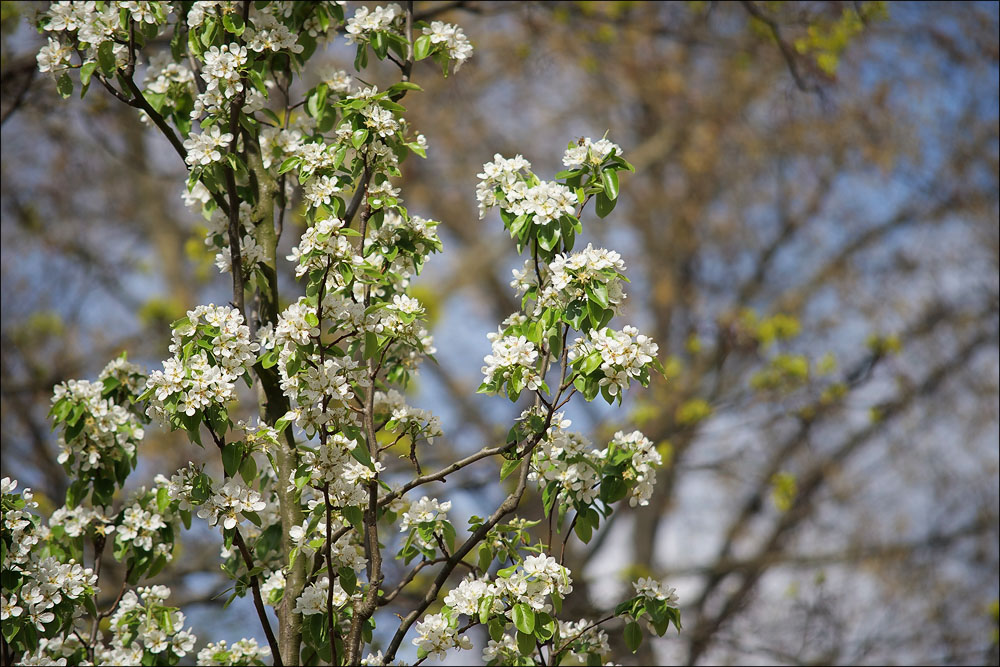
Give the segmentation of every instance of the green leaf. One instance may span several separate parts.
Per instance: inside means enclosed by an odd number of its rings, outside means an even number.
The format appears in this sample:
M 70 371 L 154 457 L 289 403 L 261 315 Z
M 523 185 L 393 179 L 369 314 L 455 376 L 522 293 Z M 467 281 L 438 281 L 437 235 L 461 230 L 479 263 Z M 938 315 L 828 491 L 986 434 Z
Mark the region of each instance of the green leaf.
M 578 368 L 583 375 L 588 375 L 592 373 L 600 367 L 603 360 L 599 352 L 593 352 L 586 356 Z
M 553 250 L 559 242 L 559 226 L 550 221 L 549 223 L 538 228 L 537 236 L 538 242 L 540 247 L 547 251 Z
M 628 488 L 624 481 L 619 477 L 606 477 L 601 481 L 600 492 L 600 499 L 607 504 L 611 504 L 620 500 L 627 494 Z
M 368 57 L 367 44 L 362 42 L 363 43 L 358 44 L 354 65 L 355 70 L 360 71 L 367 67 L 368 61 Z
M 513 621 L 516 628 L 521 632 L 528 635 L 533 634 L 535 626 L 535 613 L 526 603 L 520 602 L 513 606 Z
M 94 482 L 93 497 L 94 503 L 104 507 L 111 505 L 112 500 L 115 490 L 115 486 L 113 481 L 105 479 L 99 479 Z
M 367 139 L 369 135 L 368 130 L 364 129 L 357 129 L 352 134 L 351 143 L 353 147 L 357 150 L 364 144 Z
M 596 284 L 588 285 L 586 289 L 586 293 L 591 300 L 595 302 L 603 309 L 608 308 L 610 304 L 607 284 L 598 283 Z
M 543 491 L 542 495 L 544 515 L 547 517 L 551 512 L 553 504 L 558 496 L 559 484 L 556 482 L 550 482 Z
M 488 623 L 491 615 L 494 598 L 494 596 L 488 596 L 481 598 L 478 604 L 478 616 L 480 623 L 484 624 Z
M 352 449 L 351 452 L 352 456 L 360 463 L 371 469 L 372 467 L 372 460 L 370 454 L 366 445 L 362 442 Z
M 384 59 L 387 53 L 388 47 L 388 43 L 385 37 L 385 33 L 381 31 L 375 31 L 371 38 L 371 44 L 374 52 L 375 52 L 379 59 Z
M 430 35 L 422 35 L 414 41 L 413 50 L 414 59 L 417 61 L 424 59 L 429 55 L 433 45 L 431 41 Z
M 556 622 L 550 615 L 544 612 L 537 612 L 536 617 L 536 621 L 535 636 L 543 642 L 547 642 L 556 633 Z
M 422 87 L 415 83 L 406 81 L 408 82 L 399 82 L 389 87 L 386 91 L 391 98 L 396 93 L 403 91 L 407 91 L 411 90 L 418 91 L 423 91 Z
M 503 568 L 497 571 L 497 576 L 501 578 L 508 578 L 516 571 L 517 567 L 515 564 L 506 568 Z
M 157 491 L 156 499 L 157 503 L 157 509 L 158 513 L 163 514 L 170 502 L 169 491 L 166 487 L 160 487 Z
M 578 514 L 576 522 L 574 524 L 574 531 L 580 540 L 586 544 L 592 539 L 592 527 L 585 514 Z
M 502 640 L 505 628 L 505 624 L 499 617 L 495 617 L 489 621 L 488 628 L 491 639 L 498 642 Z
M 328 91 L 326 84 L 320 84 L 307 99 L 307 111 L 310 116 L 314 118 L 320 118 L 325 110 Z
M 365 332 L 365 341 L 363 353 L 364 359 L 371 359 L 378 356 L 380 345 L 379 347 L 378 336 L 372 332 Z
M 636 652 L 642 640 L 642 630 L 637 622 L 632 621 L 626 624 L 624 632 L 624 636 L 626 644 L 632 653 Z
M 617 199 L 619 192 L 619 182 L 617 172 L 613 169 L 607 169 L 602 172 L 602 181 L 604 192 L 608 199 L 613 201 Z
M 57 78 L 57 89 L 59 93 L 64 99 L 72 96 L 74 85 L 68 74 L 64 73 Z
M 212 45 L 218 32 L 218 22 L 213 18 L 207 18 L 204 22 L 202 32 L 200 38 L 202 44 L 207 48 Z
M 530 634 L 526 634 L 518 630 L 516 639 L 518 648 L 522 656 L 530 656 L 536 647 L 535 638 Z
M 238 36 L 241 36 L 245 30 L 245 25 L 241 16 L 237 14 L 225 14 L 223 17 L 223 25 L 227 31 Z
M 255 70 L 251 69 L 248 73 L 249 78 L 256 89 L 266 98 L 269 96 L 267 88 L 261 73 Z M 261 110 L 274 121 L 280 125 L 280 122 L 274 112 L 268 109 Z
M 480 544 L 478 554 L 478 566 L 481 571 L 487 571 L 492 563 L 493 559 L 493 553 L 489 546 L 485 544 Z
M 241 476 L 247 484 L 250 484 L 257 480 L 257 465 L 253 455 L 247 455 L 240 466 L 239 471 Z
M 86 62 L 80 69 L 80 79 L 81 83 L 84 87 L 88 86 L 93 73 L 97 67 L 97 63 L 93 62 Z
M 291 157 L 284 160 L 279 167 L 278 174 L 283 174 L 295 168 L 300 164 L 301 158 L 297 157 Z
M 355 506 L 344 507 L 341 512 L 355 530 L 356 530 L 360 533 L 363 532 L 363 513 L 361 509 Z
M 242 443 L 237 442 L 225 445 L 222 450 L 222 457 L 225 474 L 228 477 L 235 475 L 239 467 L 242 456 Z
M 508 460 L 503 463 L 501 467 L 500 476 L 501 481 L 505 480 L 512 473 L 520 466 L 522 459 L 516 459 L 512 460 Z
M 598 328 L 602 320 L 604 314 L 604 310 L 595 300 L 588 300 L 588 314 L 591 325 L 594 328 Z
M 609 199 L 604 192 L 601 192 L 596 195 L 596 200 L 595 204 L 597 215 L 602 218 L 604 218 L 611 213 L 615 206 L 617 200 Z
M 114 44 L 112 41 L 105 41 L 100 44 L 97 55 L 98 59 L 98 64 L 101 70 L 105 75 L 109 75 L 113 74 L 116 68 L 116 61 L 113 50 Z

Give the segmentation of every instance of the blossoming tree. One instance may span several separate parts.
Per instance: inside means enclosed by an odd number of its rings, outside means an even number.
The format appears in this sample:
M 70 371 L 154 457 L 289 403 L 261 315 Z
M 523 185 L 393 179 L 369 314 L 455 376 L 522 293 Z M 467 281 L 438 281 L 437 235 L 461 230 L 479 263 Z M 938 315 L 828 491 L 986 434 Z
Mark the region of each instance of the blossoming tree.
M 412 3 L 346 11 L 342 2 L 222 2 L 55 2 L 33 19 L 48 41 L 36 60 L 65 97 L 98 84 L 164 134 L 189 170 L 186 203 L 204 213 L 219 269 L 233 277 L 230 305 L 198 305 L 173 324 L 169 358 L 149 373 L 122 357 L 111 361 L 94 381 L 69 381 L 55 388 L 51 411 L 70 484 L 64 506 L 43 519 L 30 491 L 3 479 L 2 602 L 4 663 L 176 664 L 195 651 L 196 637 L 162 585 L 145 585 L 173 559 L 180 529 L 200 520 L 222 532 L 222 570 L 232 579 L 231 599 L 250 595 L 266 642 L 210 643 L 197 653 L 198 664 L 390 664 L 408 642 L 416 647 L 417 662 L 473 647 L 470 629 L 483 626 L 483 659 L 491 664 L 558 664 L 571 659 L 598 665 L 610 656 L 605 624 L 621 617 L 626 644 L 635 651 L 646 626 L 660 635 L 681 623 L 674 590 L 645 577 L 634 584 L 635 594 L 599 620 L 559 618 L 574 575 L 562 564 L 568 538 L 586 541 L 618 503 L 647 504 L 661 456 L 641 432 L 619 432 L 601 448 L 571 430 L 562 410 L 572 399 L 618 403 L 633 381 L 645 385 L 661 368 L 655 343 L 631 326 L 612 326 L 623 298 L 624 263 L 616 252 L 591 246 L 575 251 L 582 212 L 592 200 L 599 216 L 611 214 L 619 194 L 619 173 L 633 168 L 607 138 L 572 141 L 562 158 L 567 169 L 544 181 L 521 156 L 485 163 L 476 194 L 482 216 L 495 207 L 525 263 L 512 282 L 522 304 L 491 336 L 480 391 L 529 403 L 502 443 L 489 445 L 439 470 L 423 471 L 419 455 L 442 430 L 434 414 L 407 405 L 404 392 L 418 364 L 434 352 L 421 303 L 407 292 L 411 279 L 442 246 L 433 222 L 407 211 L 398 186 L 401 161 L 426 152 L 426 139 L 405 121 L 402 99 L 421 88 L 411 80 L 414 63 L 431 58 L 447 76 L 468 61 L 473 49 L 460 27 L 415 16 Z M 193 445 L 218 449 L 223 475 L 217 476 L 194 464 L 156 476 L 153 487 L 126 488 L 149 423 L 185 432 Z M 448 520 L 452 502 L 433 497 L 429 487 L 470 466 L 487 466 L 497 459 L 507 495 L 497 507 L 461 527 Z M 293 86 L 317 50 L 339 34 L 356 48 L 355 75 L 336 71 L 295 100 Z M 279 294 L 277 244 L 289 215 L 301 215 L 306 230 L 288 257 L 300 282 L 292 294 Z M 122 563 L 127 575 L 110 607 L 97 606 L 102 563 L 110 557 Z M 371 57 L 398 65 L 399 81 L 382 90 L 363 81 Z M 538 488 L 548 533 L 518 515 L 528 487 Z M 395 608 L 421 572 L 433 577 L 415 606 Z M 401 560 L 405 574 L 393 580 L 386 576 L 385 558 Z M 382 607 L 399 611 L 390 627 L 374 618 Z M 387 451 L 406 437 L 409 455 L 391 457 Z

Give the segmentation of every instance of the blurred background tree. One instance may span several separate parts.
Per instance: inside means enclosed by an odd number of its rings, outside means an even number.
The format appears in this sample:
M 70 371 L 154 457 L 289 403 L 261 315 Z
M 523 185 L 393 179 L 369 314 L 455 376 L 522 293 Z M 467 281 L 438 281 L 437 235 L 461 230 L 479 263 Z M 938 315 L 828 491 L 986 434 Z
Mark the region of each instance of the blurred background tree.
M 514 262 L 495 217 L 478 220 L 474 194 L 477 171 L 495 154 L 523 153 L 541 173 L 562 168 L 554 160 L 567 140 L 608 132 L 637 170 L 623 179 L 619 208 L 609 219 L 585 221 L 586 241 L 622 250 L 633 276 L 627 315 L 658 341 L 671 375 L 628 404 L 628 419 L 670 455 L 649 511 L 617 513 L 588 546 L 570 545 L 567 563 L 578 576 L 571 616 L 595 616 L 624 585 L 623 574 L 660 576 L 680 591 L 684 632 L 640 647 L 635 663 L 997 663 L 998 534 L 1000 458 L 998 426 L 998 267 L 1000 260 L 998 184 L 998 6 L 994 3 L 714 2 L 418 2 L 417 13 L 460 22 L 478 49 L 473 60 L 448 80 L 415 74 L 428 93 L 408 99 L 409 118 L 430 140 L 429 160 L 407 163 L 403 188 L 410 210 L 441 221 L 446 253 L 429 265 L 418 290 L 435 319 L 439 365 L 425 366 L 416 403 L 443 415 L 446 435 L 428 455 L 441 461 L 501 436 L 517 410 L 475 394 L 487 333 L 515 307 L 507 284 Z M 218 276 L 194 218 L 179 204 L 184 172 L 161 137 L 145 129 L 132 110 L 101 94 L 63 105 L 50 78 L 34 73 L 39 39 L 22 22 L 29 3 L 2 3 L 2 468 L 58 507 L 66 486 L 45 414 L 53 383 L 94 374 L 121 349 L 146 366 L 163 358 L 171 320 L 200 302 L 227 302 L 227 279 Z M 162 577 L 175 588 L 175 603 L 209 611 L 215 604 L 217 535 L 188 533 L 182 557 Z M 144 476 L 171 471 L 198 455 L 165 433 L 149 432 Z M 567 415 L 597 440 L 628 424 L 589 404 Z M 456 504 L 474 514 L 488 479 L 466 478 Z M 332 67 L 350 68 L 350 51 L 339 38 L 328 55 Z

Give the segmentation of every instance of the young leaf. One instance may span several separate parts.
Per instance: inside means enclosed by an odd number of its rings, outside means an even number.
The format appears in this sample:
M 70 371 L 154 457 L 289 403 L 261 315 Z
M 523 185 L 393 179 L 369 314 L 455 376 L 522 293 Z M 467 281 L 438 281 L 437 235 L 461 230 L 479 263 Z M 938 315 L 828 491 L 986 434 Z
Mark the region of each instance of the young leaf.
M 602 181 L 604 192 L 607 198 L 613 201 L 617 199 L 619 192 L 619 182 L 617 172 L 613 169 L 607 169 L 602 172 Z
M 624 632 L 624 636 L 626 644 L 632 653 L 636 652 L 642 640 L 642 630 L 637 622 L 632 621 L 626 624 Z
M 611 213 L 616 204 L 617 199 L 609 199 L 604 192 L 601 192 L 596 195 L 596 203 L 595 203 L 597 215 L 602 218 L 604 218 Z
M 74 88 L 73 82 L 67 73 L 61 74 L 57 80 L 57 89 L 59 93 L 63 98 L 67 98 L 71 96 Z
M 504 462 L 501 468 L 500 477 L 501 481 L 505 479 L 521 465 L 521 459 L 515 459 L 513 460 L 508 460 Z
M 414 59 L 417 61 L 424 59 L 428 56 L 433 46 L 429 35 L 422 35 L 414 41 Z
M 102 72 L 106 75 L 110 75 L 116 70 L 116 62 L 113 50 L 115 44 L 110 40 L 101 43 L 98 49 L 97 58 L 98 56 L 98 64 Z
M 533 634 L 535 626 L 535 613 L 526 603 L 520 602 L 513 606 L 513 621 L 515 626 L 519 631 L 529 635 Z

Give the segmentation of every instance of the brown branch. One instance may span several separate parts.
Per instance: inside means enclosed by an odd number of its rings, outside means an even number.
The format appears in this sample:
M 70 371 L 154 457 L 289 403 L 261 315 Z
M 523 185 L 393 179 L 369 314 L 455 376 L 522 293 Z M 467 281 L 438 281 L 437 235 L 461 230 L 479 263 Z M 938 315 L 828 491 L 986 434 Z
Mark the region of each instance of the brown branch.
M 0 127 L 20 108 L 27 96 L 37 72 L 37 67 L 31 66 L 25 69 L 27 73 L 24 76 L 24 82 L 18 91 L 10 107 L 0 117 Z
M 262 599 L 258 578 L 253 572 L 254 568 L 253 559 L 237 525 L 234 529 L 234 541 L 247 569 L 255 608 L 273 655 L 275 667 L 283 665 L 278 643 L 271 628 Z M 208 430 L 221 454 L 226 445 L 223 438 L 215 432 L 214 428 L 208 427 Z M 228 477 L 225 471 L 224 476 Z
M 225 168 L 226 184 L 229 208 L 228 215 L 228 235 L 230 246 L 231 267 L 233 278 L 233 304 L 243 316 L 244 320 L 253 332 L 255 328 L 248 317 L 245 308 L 244 295 L 245 289 L 243 275 L 243 267 L 241 251 L 239 212 L 240 204 L 236 187 L 235 172 L 235 167 L 230 165 Z M 231 105 L 229 124 L 229 130 L 232 136 L 229 148 L 230 154 L 236 155 L 239 136 L 239 116 L 243 102 L 243 92 L 239 92 Z
M 530 467 L 526 462 L 520 473 L 517 486 L 486 521 L 461 545 L 446 563 L 425 595 L 420 601 L 419 605 L 404 618 L 392 639 L 387 651 L 385 661 L 389 662 L 394 659 L 404 637 L 409 629 L 423 613 L 437 598 L 438 594 L 457 565 L 471 551 L 473 547 L 483 540 L 489 531 L 506 516 L 515 511 L 526 489 L 527 476 Z M 530 457 L 532 447 L 523 454 Z
M 325 505 L 325 526 L 326 540 L 325 557 L 328 580 L 327 607 L 329 639 L 331 654 L 333 658 L 332 665 L 337 665 L 339 661 L 336 645 L 336 640 L 338 634 L 334 620 L 333 604 L 334 578 L 332 559 L 332 539 L 331 506 L 329 492 L 329 482 L 323 485 L 323 493 Z
M 981 346 L 995 341 L 995 334 L 990 331 L 981 331 L 967 342 L 947 361 L 934 368 L 920 383 L 905 390 L 893 401 L 881 407 L 881 418 L 849 437 L 828 457 L 818 463 L 800 478 L 799 488 L 791 508 L 785 512 L 757 551 L 756 562 L 743 572 L 740 585 L 728 595 L 714 615 L 700 620 L 690 633 L 690 643 L 686 664 L 694 664 L 706 651 L 713 636 L 744 604 L 769 566 L 764 556 L 777 551 L 788 536 L 810 513 L 812 500 L 823 486 L 831 468 L 839 466 L 858 449 L 868 442 L 891 421 L 902 414 L 919 397 L 930 393 L 950 376 L 955 370 L 964 366 Z
M 780 27 L 777 22 L 758 9 L 752 0 L 742 0 L 741 4 L 753 18 L 765 24 L 770 31 L 784 59 L 796 85 L 801 91 L 809 93 L 822 93 L 822 88 L 815 83 L 810 83 L 806 81 L 800 72 L 797 56 L 794 50 L 782 37 Z

